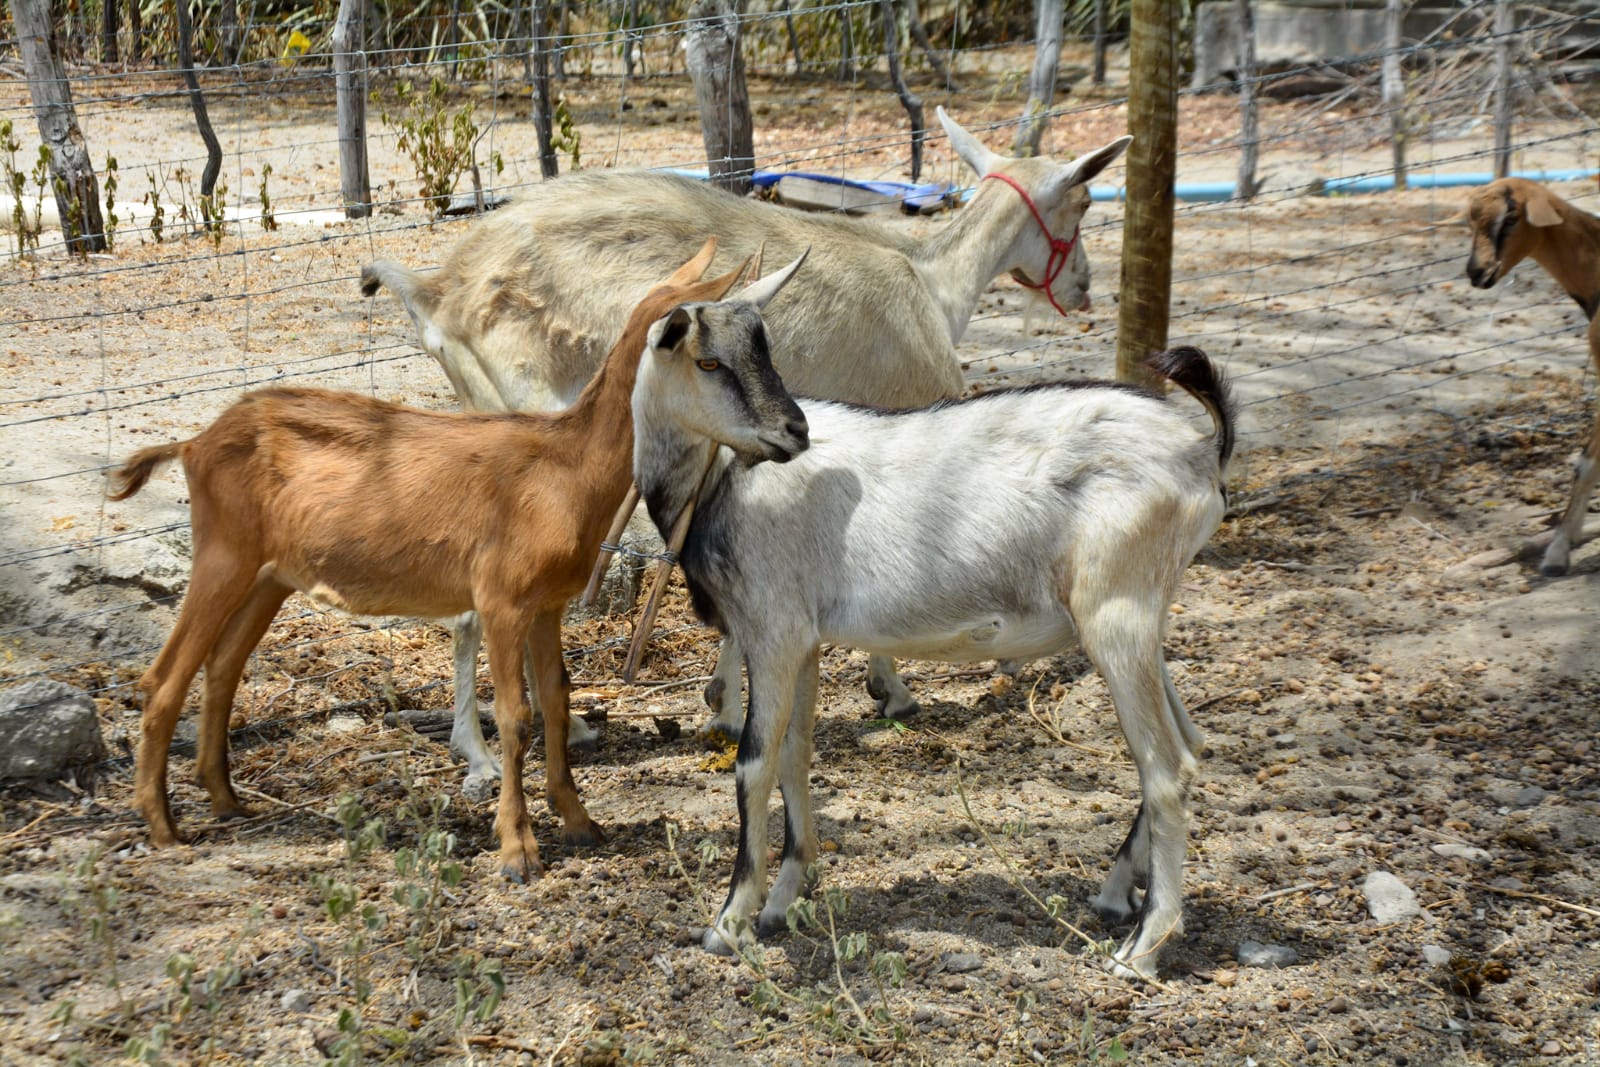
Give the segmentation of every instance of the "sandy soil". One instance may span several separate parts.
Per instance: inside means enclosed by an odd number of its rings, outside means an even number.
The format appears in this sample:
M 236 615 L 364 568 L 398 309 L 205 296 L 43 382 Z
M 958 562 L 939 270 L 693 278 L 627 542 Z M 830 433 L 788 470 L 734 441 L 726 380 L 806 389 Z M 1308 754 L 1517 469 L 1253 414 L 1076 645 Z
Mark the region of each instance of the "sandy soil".
M 95 691 L 116 758 L 70 794 L 6 794 L 0 848 L 0 1064 L 114 1060 L 128 1037 L 166 1040 L 159 1061 L 305 1063 L 335 1053 L 339 1018 L 367 982 L 362 1038 L 368 1059 L 554 1064 L 699 1063 L 1134 1063 L 1600 1063 L 1600 790 L 1593 753 L 1600 702 L 1600 549 L 1582 548 L 1567 579 L 1542 579 L 1522 545 L 1562 503 L 1589 415 L 1579 313 L 1532 264 L 1488 294 L 1466 287 L 1462 233 L 1433 225 L 1459 208 L 1459 192 L 1332 200 L 1268 195 L 1252 207 L 1185 207 L 1178 230 L 1173 337 L 1207 347 L 1232 374 L 1246 415 L 1232 514 L 1190 571 L 1166 646 L 1178 686 L 1210 740 L 1192 807 L 1185 935 L 1168 949 L 1162 986 L 1130 986 L 1102 972 L 1098 946 L 1124 933 L 1101 927 L 1086 904 L 1134 812 L 1138 785 L 1099 680 L 1077 654 L 1030 664 L 1011 682 L 986 666 L 905 665 L 925 712 L 905 729 L 871 721 L 860 653 L 827 653 L 813 782 L 825 851 L 816 927 L 771 941 L 751 962 L 708 957 L 693 941 L 722 898 L 736 830 L 729 759 L 691 739 L 715 646 L 674 591 L 641 689 L 618 684 L 625 620 L 584 621 L 567 630 L 578 705 L 605 723 L 600 751 L 577 760 L 579 790 L 610 839 L 591 853 L 568 849 L 541 804 L 534 824 L 550 873 L 529 887 L 503 883 L 492 865 L 492 799 L 469 797 L 439 733 L 402 724 L 392 707 L 448 707 L 444 632 L 414 622 L 385 627 L 291 607 L 263 645 L 236 705 L 235 776 L 262 814 L 250 823 L 212 826 L 180 749 L 172 782 L 179 821 L 201 833 L 194 847 L 151 853 L 128 809 L 136 708 L 128 686 L 159 642 L 186 574 L 181 480 L 172 474 L 127 505 L 103 503 L 99 468 L 137 447 L 196 430 L 242 388 L 284 375 L 444 408 L 452 398 L 395 303 L 356 298 L 355 273 L 373 255 L 437 263 L 457 226 L 422 226 L 416 207 L 361 223 L 288 225 L 289 211 L 328 203 L 335 180 L 329 116 L 289 97 L 221 107 L 237 189 L 252 189 L 269 158 L 284 229 L 153 245 L 126 233 L 114 256 L 82 265 L 54 257 L 0 271 L 0 463 L 8 519 L 0 604 L 13 622 L 0 679 L 49 674 Z M 1101 204 L 1084 236 L 1098 274 L 1095 312 L 1058 325 L 1032 315 L 1010 280 L 993 286 L 962 347 L 974 387 L 1110 371 L 1120 211 Z M 779 155 L 898 128 L 891 100 L 815 81 L 762 85 L 763 150 Z M 619 123 L 612 103 L 579 96 L 587 156 L 595 165 L 694 158 L 693 111 L 681 86 L 646 85 Z M 100 108 L 88 132 L 133 167 L 184 156 L 187 123 L 175 100 L 133 100 Z M 1354 115 L 1275 145 L 1268 161 L 1284 172 L 1352 173 L 1383 157 Z M 404 850 L 438 828 L 453 833 L 463 881 L 414 912 L 394 893 L 435 882 L 396 870 Z M 1184 160 L 1198 178 L 1227 173 L 1232 102 L 1208 97 L 1187 105 Z M 1416 894 L 1419 915 L 1380 924 L 1362 891 L 1373 872 L 1392 872 Z M 336 813 L 346 791 L 384 825 L 371 848 L 349 859 Z M 379 917 L 358 950 L 349 923 L 329 918 L 330 882 L 349 884 Z M 1097 145 L 1122 129 L 1110 107 L 1057 128 L 1056 147 Z M 1015 113 L 1015 99 L 971 86 L 947 106 L 973 125 Z M 453 1009 L 482 990 L 486 963 L 504 975 L 505 997 L 484 1020 Z M 514 181 L 529 178 L 525 127 L 497 130 Z M 897 153 L 829 160 L 858 174 L 898 174 Z M 1248 966 L 1247 940 L 1293 951 L 1282 968 Z M 1534 163 L 1580 166 L 1576 141 L 1545 144 Z M 374 162 L 379 180 L 407 181 L 391 144 Z M 929 146 L 935 177 L 952 173 L 941 142 Z M 1441 158 L 1481 143 L 1437 144 Z

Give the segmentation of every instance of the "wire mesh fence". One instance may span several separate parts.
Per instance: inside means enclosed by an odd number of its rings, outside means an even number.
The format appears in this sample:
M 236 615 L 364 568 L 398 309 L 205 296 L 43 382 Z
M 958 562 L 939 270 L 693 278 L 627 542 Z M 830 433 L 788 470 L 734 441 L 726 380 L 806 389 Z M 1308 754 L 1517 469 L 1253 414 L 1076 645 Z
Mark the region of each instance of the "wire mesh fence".
M 51 209 L 24 79 L 0 102 L 8 249 L 0 274 L 0 505 L 6 514 L 0 560 L 4 678 L 72 677 L 121 708 L 134 706 L 128 684 L 154 653 L 186 578 L 187 510 L 178 478 L 124 505 L 104 501 L 104 471 L 139 446 L 194 434 L 244 389 L 283 382 L 347 389 L 442 409 L 455 399 L 396 303 L 359 297 L 359 268 L 383 255 L 420 267 L 439 264 L 472 215 L 435 217 L 419 152 L 460 148 L 448 186 L 493 201 L 541 181 L 527 85 L 531 28 L 526 6 L 444 4 L 373 12 L 366 53 L 374 214 L 349 221 L 342 210 L 330 45 L 334 12 L 324 4 L 284 20 L 227 19 L 224 5 L 198 12 L 199 79 L 225 152 L 216 205 L 227 224 L 206 228 L 196 182 L 206 157 L 161 26 L 120 27 L 111 53 L 99 23 L 72 22 L 60 30 L 78 119 L 100 177 L 110 250 L 71 254 Z M 1172 337 L 1210 350 L 1231 372 L 1247 415 L 1236 481 L 1245 498 L 1268 497 L 1293 479 L 1336 479 L 1356 465 L 1427 451 L 1492 417 L 1497 395 L 1583 379 L 1582 312 L 1530 265 L 1490 294 L 1465 285 L 1466 231 L 1447 222 L 1493 162 L 1494 3 L 1454 3 L 1409 33 L 1401 49 L 1405 95 L 1384 103 L 1381 43 L 1346 54 L 1288 57 L 1264 48 L 1258 68 L 1260 191 L 1248 200 L 1231 188 L 1241 147 L 1238 78 L 1227 46 L 1194 38 L 1194 84 L 1182 94 Z M 760 169 L 866 179 L 906 177 L 908 128 L 885 73 L 876 3 L 755 3 L 742 17 Z M 561 169 L 708 165 L 681 47 L 686 5 L 617 2 L 555 5 L 553 32 Z M 990 287 L 959 348 L 971 389 L 1112 372 L 1122 174 L 1103 174 L 1083 239 L 1095 268 L 1095 309 L 1063 320 L 1007 279 Z M 918 22 L 925 44 L 902 44 L 912 83 L 997 150 L 1008 151 L 1027 95 L 1031 18 L 1021 5 L 924 4 L 897 12 Z M 1581 207 L 1593 200 L 1597 159 L 1586 53 L 1593 17 L 1526 5 L 1513 32 L 1514 169 L 1561 177 L 1560 192 Z M 1058 156 L 1095 147 L 1125 131 L 1126 72 L 1113 31 L 1106 84 L 1090 84 L 1094 42 L 1074 5 L 1044 151 Z M 286 617 L 262 653 L 283 666 L 306 652 L 370 639 L 371 627 L 303 609 Z M 1581 398 L 1558 391 L 1535 432 L 1577 445 L 1586 425 Z M 1410 191 L 1348 195 L 1390 178 L 1395 111 L 1402 111 Z M 930 179 L 971 185 L 937 131 L 929 142 Z M 921 233 L 947 224 L 934 218 L 881 221 Z M 0 43 L 0 66 L 20 74 L 16 40 Z M 445 704 L 435 678 L 409 684 Z M 1386 442 L 1390 450 L 1350 449 L 1351 442 Z

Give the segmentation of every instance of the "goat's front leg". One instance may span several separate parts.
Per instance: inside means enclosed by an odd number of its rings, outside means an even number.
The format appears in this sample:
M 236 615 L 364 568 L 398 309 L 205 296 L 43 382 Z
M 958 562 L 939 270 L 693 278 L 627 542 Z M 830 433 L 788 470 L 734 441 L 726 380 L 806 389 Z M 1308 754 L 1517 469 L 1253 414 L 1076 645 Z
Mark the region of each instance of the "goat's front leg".
M 1559 524 L 1555 529 L 1541 561 L 1540 572 L 1547 576 L 1562 576 L 1569 571 L 1571 549 L 1582 543 L 1585 518 L 1589 499 L 1600 479 L 1600 404 L 1597 404 L 1595 420 L 1584 450 L 1578 461 L 1568 505 Z M 1591 321 L 1588 334 L 1591 360 L 1596 371 L 1600 375 L 1600 318 Z
M 785 818 L 785 841 L 780 868 L 771 893 L 758 919 L 758 935 L 767 937 L 787 929 L 787 910 L 806 890 L 818 850 L 809 787 L 809 774 L 812 762 L 820 649 L 813 649 L 797 674 L 792 713 L 780 750 L 779 785 L 783 799 Z
M 739 819 L 739 840 L 729 894 L 712 927 L 704 934 L 703 947 L 716 954 L 731 954 L 755 944 L 753 922 L 766 897 L 766 867 L 770 796 L 779 771 L 779 746 L 783 742 L 795 704 L 797 676 L 804 663 L 805 645 L 793 652 L 764 647 L 747 651 L 750 698 L 736 758 L 736 794 Z
M 454 692 L 453 723 L 449 746 L 451 754 L 468 762 L 468 776 L 492 779 L 501 778 L 501 765 L 489 749 L 483 734 L 476 693 L 477 656 L 482 640 L 482 622 L 477 612 L 467 612 L 449 621 L 447 625 L 451 632 L 454 670 Z
M 531 826 L 523 786 L 523 768 L 532 733 L 531 711 L 524 695 L 522 661 L 527 628 L 515 611 L 503 609 L 498 611 L 484 610 L 482 614 L 488 649 L 490 672 L 495 691 L 495 715 L 502 752 L 503 773 L 495 822 L 501 873 L 507 878 L 521 883 L 544 872 Z
M 567 757 L 570 682 L 563 660 L 560 643 L 560 609 L 538 615 L 529 629 L 527 643 L 527 670 L 534 679 L 545 731 L 546 765 L 546 800 L 563 821 L 563 838 L 569 845 L 591 847 L 603 841 L 604 833 L 592 820 L 579 799 Z
M 866 689 L 875 702 L 876 712 L 879 717 L 894 720 L 904 719 L 921 711 L 920 706 L 896 671 L 893 660 L 890 656 L 874 653 L 869 656 Z
M 1133 883 L 1148 870 L 1148 885 L 1134 929 L 1112 957 L 1111 970 L 1124 977 L 1155 978 L 1161 945 L 1182 931 L 1182 870 L 1187 836 L 1186 796 L 1197 765 L 1179 721 L 1167 704 L 1168 694 L 1160 647 L 1161 610 L 1140 611 L 1134 597 L 1115 599 L 1099 610 L 1080 614 L 1080 632 L 1085 650 L 1106 681 L 1123 733 L 1140 772 L 1141 804 L 1134 826 L 1094 904 L 1114 914 L 1133 904 Z

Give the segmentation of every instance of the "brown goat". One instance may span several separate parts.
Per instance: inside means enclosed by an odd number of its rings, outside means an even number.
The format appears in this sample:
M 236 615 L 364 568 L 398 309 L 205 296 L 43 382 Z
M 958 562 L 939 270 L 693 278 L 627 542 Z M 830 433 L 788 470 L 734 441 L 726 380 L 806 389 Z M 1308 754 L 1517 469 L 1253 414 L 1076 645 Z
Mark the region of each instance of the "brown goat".
M 700 282 L 715 253 L 715 239 L 637 305 L 599 373 L 572 406 L 561 413 L 492 415 L 424 412 L 353 394 L 303 389 L 269 389 L 248 393 L 195 438 L 139 451 L 112 477 L 114 501 L 136 494 L 159 465 L 181 456 L 190 492 L 194 553 L 191 581 L 172 634 L 139 685 L 145 696 L 134 796 L 157 847 L 179 841 L 166 792 L 167 751 L 192 678 L 205 665 L 196 772 L 220 819 L 246 815 L 230 781 L 227 745 L 228 713 L 246 661 L 288 594 L 298 590 L 325 604 L 356 613 L 442 617 L 477 610 L 485 627 L 504 767 L 495 826 L 502 873 L 520 881 L 542 871 L 521 781 L 532 724 L 522 676 L 523 661 L 535 683 L 545 729 L 548 801 L 561 818 L 568 843 L 592 845 L 604 837 L 578 798 L 567 760 L 568 682 L 560 646 L 560 619 L 567 602 L 581 590 L 612 516 L 630 485 L 633 442 L 631 396 L 651 324 L 685 302 L 719 300 L 746 269 Z M 693 348 L 711 339 L 695 334 L 683 342 Z
M 1467 273 L 1474 288 L 1490 289 L 1522 259 L 1532 257 L 1576 300 L 1589 320 L 1587 339 L 1591 363 L 1600 375 L 1600 240 L 1600 219 L 1571 205 L 1541 185 L 1523 178 L 1502 178 L 1473 191 L 1464 217 L 1473 230 Z M 1590 496 L 1600 478 L 1600 412 L 1597 408 L 1595 423 L 1579 460 L 1568 505 L 1546 548 L 1540 567 L 1541 573 L 1555 577 L 1567 573 L 1571 549 L 1584 541 L 1584 518 Z

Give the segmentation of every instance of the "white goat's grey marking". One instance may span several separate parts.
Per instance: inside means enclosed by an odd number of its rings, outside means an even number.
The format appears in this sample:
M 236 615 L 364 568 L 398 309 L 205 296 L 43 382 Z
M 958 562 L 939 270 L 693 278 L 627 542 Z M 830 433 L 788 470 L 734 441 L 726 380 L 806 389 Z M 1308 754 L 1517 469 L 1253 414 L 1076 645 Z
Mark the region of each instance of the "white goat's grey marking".
M 668 527 L 693 492 L 707 436 L 727 444 L 703 490 L 682 560 L 697 607 L 743 649 L 750 680 L 749 704 L 735 769 L 741 830 L 730 894 L 704 944 L 715 952 L 750 944 L 756 929 L 778 929 L 818 853 L 808 785 L 819 642 L 825 641 L 890 655 L 954 661 L 1043 657 L 1079 642 L 1105 679 L 1142 780 L 1141 816 L 1094 903 L 1119 918 L 1139 909 L 1139 922 L 1113 958 L 1118 973 L 1152 976 L 1157 949 L 1181 922 L 1181 874 L 1186 832 L 1185 800 L 1200 739 L 1166 672 L 1160 648 L 1167 615 L 1183 569 L 1218 525 L 1224 510 L 1220 470 L 1232 445 L 1230 407 L 1203 354 L 1191 349 L 1167 354 L 1165 367 L 1180 383 L 1205 382 L 1200 394 L 1218 424 L 1219 442 L 1202 437 L 1178 408 L 1145 391 L 1107 384 L 1036 386 L 896 415 L 824 402 L 804 403 L 812 447 L 780 466 L 737 442 L 751 429 L 708 413 L 703 397 L 679 398 L 666 367 L 646 359 L 635 392 L 635 478 L 659 527 Z M 790 833 L 772 895 L 764 891 L 769 798 L 774 784 L 781 784 Z M 1141 906 L 1134 886 L 1142 880 L 1150 887 Z

